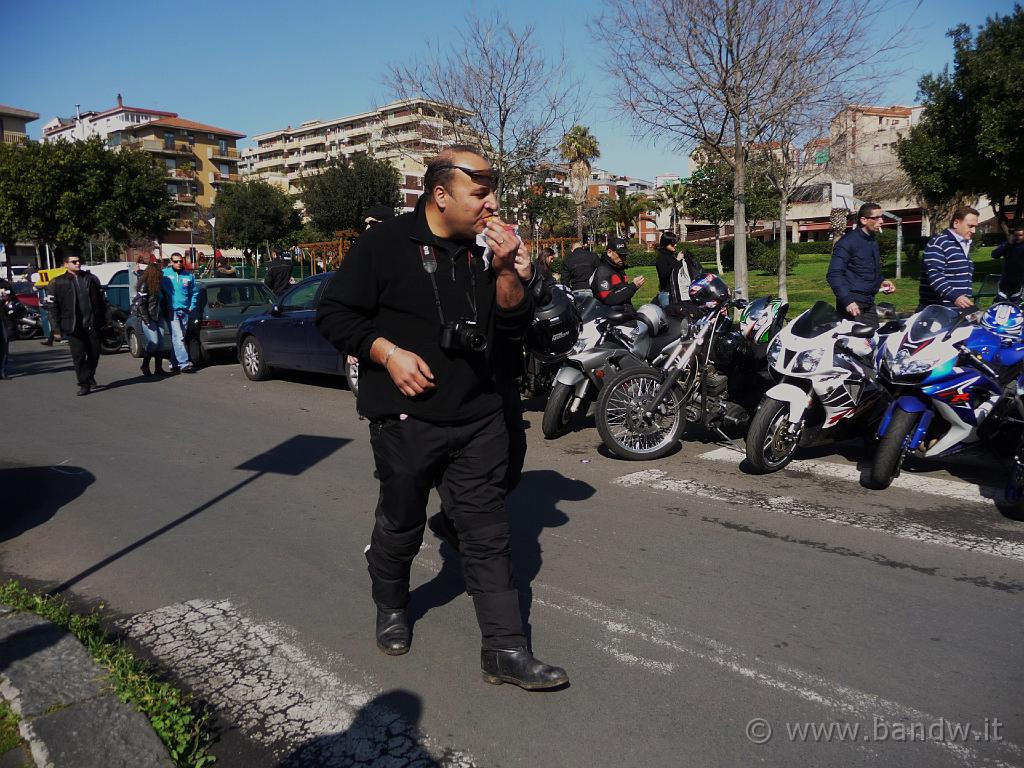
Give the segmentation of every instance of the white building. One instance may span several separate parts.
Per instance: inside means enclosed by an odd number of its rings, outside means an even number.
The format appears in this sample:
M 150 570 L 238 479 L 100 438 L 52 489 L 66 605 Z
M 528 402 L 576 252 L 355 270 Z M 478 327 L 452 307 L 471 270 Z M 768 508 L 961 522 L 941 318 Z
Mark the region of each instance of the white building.
M 117 106 L 102 112 L 93 111 L 79 112 L 73 117 L 54 117 L 42 127 L 42 140 L 48 142 L 63 138 L 70 141 L 84 140 L 96 135 L 104 140 L 112 133 L 130 128 L 134 128 L 154 120 L 179 117 L 176 113 L 137 107 L 125 106 L 121 94 L 117 94 Z

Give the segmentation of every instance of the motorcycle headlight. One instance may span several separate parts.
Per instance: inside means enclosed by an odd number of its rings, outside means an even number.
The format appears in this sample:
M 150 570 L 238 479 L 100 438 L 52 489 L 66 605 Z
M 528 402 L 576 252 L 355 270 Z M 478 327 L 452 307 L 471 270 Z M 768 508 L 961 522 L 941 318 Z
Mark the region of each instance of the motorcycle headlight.
M 815 349 L 802 352 L 798 355 L 794 366 L 794 370 L 805 373 L 811 373 L 818 367 L 824 351 L 820 349 Z
M 775 366 L 782 349 L 782 340 L 778 336 L 770 343 L 767 354 L 767 361 L 770 367 L 774 367 Z
M 913 376 L 928 372 L 932 369 L 934 364 L 918 360 L 902 360 L 904 361 L 895 360 L 890 363 L 890 369 L 895 376 Z
M 570 354 L 578 354 L 586 349 L 588 341 L 581 335 L 574 345 L 572 349 Z

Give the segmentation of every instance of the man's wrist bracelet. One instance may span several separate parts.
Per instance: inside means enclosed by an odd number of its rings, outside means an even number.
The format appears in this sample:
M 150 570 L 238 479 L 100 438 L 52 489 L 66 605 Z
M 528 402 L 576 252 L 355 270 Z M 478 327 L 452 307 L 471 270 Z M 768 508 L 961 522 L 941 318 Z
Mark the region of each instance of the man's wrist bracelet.
M 399 349 L 398 345 L 395 345 L 386 353 L 383 365 L 386 370 L 388 369 L 388 365 L 391 358 L 394 353 Z

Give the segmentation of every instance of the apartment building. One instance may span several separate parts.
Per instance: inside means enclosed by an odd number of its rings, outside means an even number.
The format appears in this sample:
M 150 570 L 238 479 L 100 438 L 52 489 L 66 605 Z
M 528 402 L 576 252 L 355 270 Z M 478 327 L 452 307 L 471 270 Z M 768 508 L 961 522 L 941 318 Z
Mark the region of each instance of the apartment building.
M 245 178 L 260 178 L 276 184 L 296 195 L 301 177 L 321 173 L 332 161 L 360 153 L 391 162 L 400 174 L 403 208 L 411 210 L 422 192 L 426 160 L 452 140 L 451 125 L 437 104 L 422 98 L 394 102 L 372 111 L 329 120 L 310 120 L 297 125 L 254 136 L 255 146 L 243 151 L 241 167 Z
M 25 144 L 28 140 L 26 123 L 36 121 L 39 117 L 38 113 L 0 104 L 0 140 L 7 144 Z
M 862 105 L 849 105 L 837 114 L 830 126 L 830 139 L 833 164 L 838 161 L 849 167 L 868 169 L 896 164 L 895 148 L 898 138 L 907 134 L 912 126 L 918 124 L 925 107 L 895 105 L 887 107 Z
M 84 140 L 96 136 L 104 140 L 113 132 L 136 126 L 159 119 L 177 117 L 176 113 L 124 105 L 122 96 L 118 93 L 115 107 L 101 111 L 90 110 L 83 113 L 79 108 L 74 116 L 66 117 L 56 116 L 49 121 L 42 127 L 42 141 L 55 141 L 61 138 L 70 141 Z

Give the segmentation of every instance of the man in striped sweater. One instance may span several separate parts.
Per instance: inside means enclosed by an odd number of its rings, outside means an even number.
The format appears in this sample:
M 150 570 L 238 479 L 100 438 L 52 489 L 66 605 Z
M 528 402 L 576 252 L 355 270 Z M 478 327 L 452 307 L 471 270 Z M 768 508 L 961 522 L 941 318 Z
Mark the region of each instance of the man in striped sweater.
M 954 211 L 950 228 L 933 237 L 926 246 L 920 278 L 918 311 L 925 306 L 939 304 L 965 309 L 973 306 L 972 294 L 973 288 L 973 263 L 970 257 L 971 244 L 978 222 L 978 211 L 970 207 L 960 207 Z

